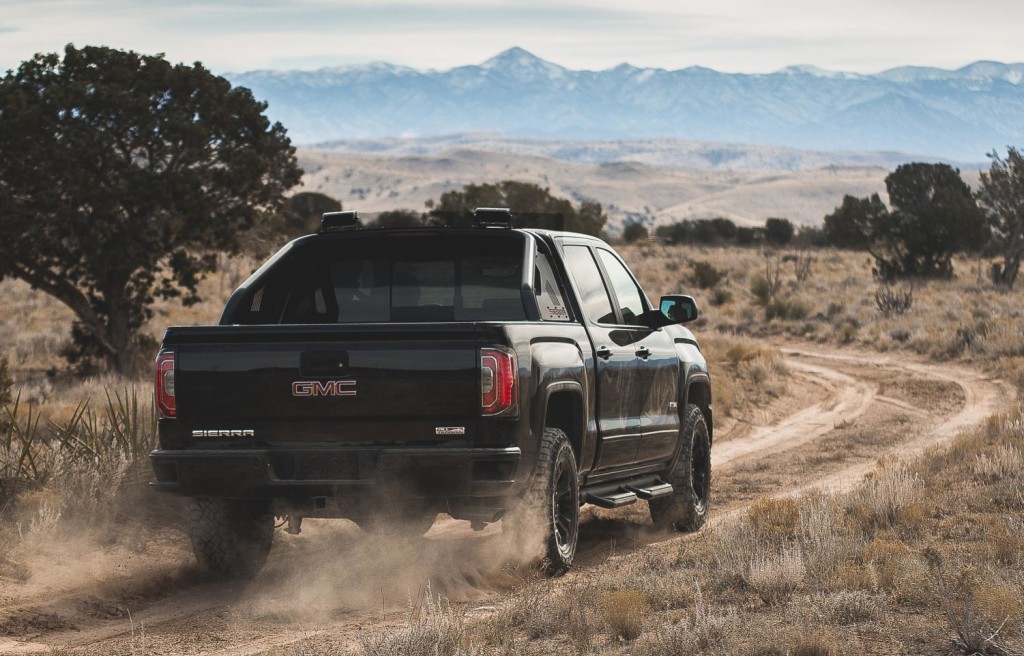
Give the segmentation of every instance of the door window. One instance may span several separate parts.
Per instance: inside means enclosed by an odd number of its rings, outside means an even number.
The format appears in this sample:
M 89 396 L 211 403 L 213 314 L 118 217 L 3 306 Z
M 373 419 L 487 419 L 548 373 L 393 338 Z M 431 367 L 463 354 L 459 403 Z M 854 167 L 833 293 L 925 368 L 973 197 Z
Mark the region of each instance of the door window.
M 601 249 L 597 249 L 598 254 L 607 273 L 614 293 L 622 312 L 625 323 L 629 325 L 641 325 L 640 316 L 645 311 L 640 290 L 628 271 L 620 261 L 611 252 Z
M 579 292 L 583 312 L 592 322 L 600 324 L 613 324 L 618 323 L 608 295 L 603 283 L 599 268 L 590 251 L 586 246 L 566 246 L 564 250 L 567 264 Z

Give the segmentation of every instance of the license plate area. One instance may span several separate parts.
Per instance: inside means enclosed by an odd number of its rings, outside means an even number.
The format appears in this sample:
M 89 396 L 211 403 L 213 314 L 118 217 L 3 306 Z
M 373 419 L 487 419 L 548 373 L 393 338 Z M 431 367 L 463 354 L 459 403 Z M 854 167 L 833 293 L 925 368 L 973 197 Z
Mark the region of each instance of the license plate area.
M 274 477 L 278 480 L 287 481 L 335 481 L 358 480 L 360 467 L 357 458 L 349 454 L 276 454 L 270 457 Z

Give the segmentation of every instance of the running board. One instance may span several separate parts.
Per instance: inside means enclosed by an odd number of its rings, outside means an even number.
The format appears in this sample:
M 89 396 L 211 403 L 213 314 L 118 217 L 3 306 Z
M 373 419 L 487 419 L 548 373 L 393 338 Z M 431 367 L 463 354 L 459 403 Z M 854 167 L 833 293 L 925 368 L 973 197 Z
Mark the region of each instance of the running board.
M 618 508 L 635 503 L 640 499 L 651 500 L 671 495 L 673 491 L 672 485 L 655 476 L 633 478 L 622 483 L 600 485 L 584 490 L 583 499 L 585 503 L 590 503 L 605 508 Z
M 649 500 L 671 495 L 673 492 L 673 486 L 665 482 L 656 482 L 651 484 L 641 486 L 625 485 L 626 489 L 634 493 L 641 499 Z
M 600 496 L 592 491 L 585 494 L 585 502 L 590 503 L 605 508 L 613 509 L 636 503 L 638 499 L 637 494 L 631 491 L 615 490 L 609 493 L 602 493 Z

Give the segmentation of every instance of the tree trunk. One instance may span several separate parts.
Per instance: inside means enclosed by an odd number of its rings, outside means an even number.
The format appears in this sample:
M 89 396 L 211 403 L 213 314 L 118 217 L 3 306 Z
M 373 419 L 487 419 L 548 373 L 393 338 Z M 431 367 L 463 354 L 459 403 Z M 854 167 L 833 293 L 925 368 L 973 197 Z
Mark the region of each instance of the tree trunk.
M 997 265 L 993 265 L 993 282 L 1004 286 L 1009 289 L 1013 289 L 1020 268 L 1022 257 L 1024 257 L 1024 235 L 1017 231 L 1010 237 L 1009 243 L 1005 245 L 1003 253 L 1004 261 L 1001 268 Z
M 136 361 L 137 351 L 135 340 L 135 332 L 131 327 L 130 304 L 126 296 L 125 285 L 114 283 L 109 290 L 105 290 L 104 295 L 107 307 L 107 314 L 106 341 L 114 348 L 113 352 L 107 355 L 108 364 L 117 372 L 124 375 L 131 374 Z
M 1003 276 L 1003 284 L 1009 289 L 1013 289 L 1020 268 L 1021 260 L 1021 256 L 1018 252 L 1012 254 L 1008 254 L 1004 257 Z

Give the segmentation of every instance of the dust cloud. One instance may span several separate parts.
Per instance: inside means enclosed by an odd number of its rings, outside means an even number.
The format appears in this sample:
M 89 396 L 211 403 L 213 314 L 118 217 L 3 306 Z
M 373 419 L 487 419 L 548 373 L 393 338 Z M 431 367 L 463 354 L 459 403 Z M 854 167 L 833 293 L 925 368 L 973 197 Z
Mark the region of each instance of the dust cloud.
M 242 607 L 255 615 L 298 621 L 320 621 L 356 613 L 390 613 L 418 606 L 427 592 L 458 602 L 478 601 L 495 592 L 511 589 L 535 574 L 530 564 L 539 556 L 540 533 L 514 540 L 502 533 L 501 523 L 493 524 L 481 531 L 473 531 L 468 523 L 440 515 L 425 536 L 411 535 L 401 527 L 382 535 L 365 532 L 347 520 L 305 520 L 301 535 L 293 536 L 278 530 L 268 564 L 248 588 Z M 526 544 L 537 545 L 536 549 L 525 548 Z

